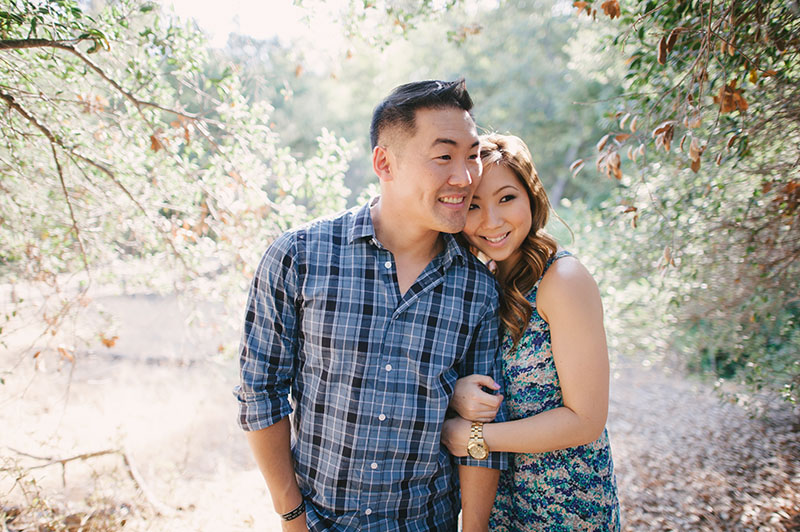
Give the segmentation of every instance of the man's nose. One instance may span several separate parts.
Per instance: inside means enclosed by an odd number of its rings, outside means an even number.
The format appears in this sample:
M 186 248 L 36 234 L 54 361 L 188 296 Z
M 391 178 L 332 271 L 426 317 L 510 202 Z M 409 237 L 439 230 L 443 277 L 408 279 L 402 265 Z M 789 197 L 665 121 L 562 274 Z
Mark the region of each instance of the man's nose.
M 464 187 L 470 186 L 473 182 L 473 178 L 470 172 L 469 166 L 465 164 L 459 166 L 449 178 L 448 183 L 453 186 Z

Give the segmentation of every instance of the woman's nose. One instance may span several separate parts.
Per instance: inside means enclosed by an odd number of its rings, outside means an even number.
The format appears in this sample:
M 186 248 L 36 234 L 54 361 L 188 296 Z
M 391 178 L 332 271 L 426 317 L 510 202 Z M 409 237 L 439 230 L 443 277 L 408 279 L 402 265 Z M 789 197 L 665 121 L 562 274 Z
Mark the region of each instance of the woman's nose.
M 486 208 L 484 211 L 484 218 L 483 223 L 484 227 L 490 229 L 500 227 L 502 224 L 502 219 L 496 209 L 492 208 Z

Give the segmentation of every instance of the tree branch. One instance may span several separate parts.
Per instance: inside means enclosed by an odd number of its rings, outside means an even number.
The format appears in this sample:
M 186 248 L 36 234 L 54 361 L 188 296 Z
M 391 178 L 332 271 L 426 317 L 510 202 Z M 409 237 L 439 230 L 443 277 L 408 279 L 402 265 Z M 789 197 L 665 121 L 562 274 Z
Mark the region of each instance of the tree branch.
M 68 146 L 45 126 L 16 102 L 13 96 L 0 92 L 0 100 L 4 100 L 8 106 L 22 116 L 42 132 L 52 145 L 57 145 L 63 149 L 72 156 L 90 165 L 105 174 L 111 181 L 115 183 L 130 200 L 160 232 L 165 233 L 165 231 L 161 230 L 155 221 L 151 219 L 146 209 L 119 180 L 114 173 L 107 166 L 79 153 L 73 148 Z M 165 235 L 165 240 L 176 256 L 188 271 L 195 273 L 193 269 L 188 266 L 180 252 L 179 252 L 170 238 Z
M 58 174 L 61 186 L 69 211 L 72 223 L 72 227 L 75 233 L 76 237 L 81 253 L 85 269 L 91 279 L 91 275 L 86 252 L 78 226 L 70 196 L 67 188 L 65 182 L 61 165 L 59 161 L 56 149 L 56 144 L 52 142 L 50 144 L 53 157 Z
M 173 109 L 167 108 L 155 103 L 141 100 L 137 98 L 131 93 L 123 88 L 119 83 L 107 75 L 104 70 L 79 50 L 69 43 L 86 39 L 79 39 L 75 41 L 62 41 L 42 39 L 26 39 L 24 40 L 0 40 L 0 50 L 40 48 L 53 48 L 68 51 L 77 57 L 94 71 L 99 76 L 121 94 L 141 112 L 142 108 L 147 107 L 156 109 L 176 115 L 194 121 L 200 121 L 200 116 Z
M 43 468 L 58 464 L 62 465 L 62 478 L 65 465 L 69 462 L 79 460 L 83 461 L 92 458 L 113 454 L 121 456 L 131 479 L 133 480 L 148 502 L 156 511 L 160 515 L 170 515 L 174 513 L 173 509 L 160 502 L 148 487 L 135 465 L 130 454 L 127 451 L 119 449 L 107 449 L 100 451 L 85 453 L 65 458 L 42 457 L 29 454 L 15 449 L 8 448 L 18 454 L 38 460 L 46 461 L 46 463 L 30 467 L 25 470 L 27 472 L 37 469 Z
M 81 454 L 65 458 L 50 458 L 48 462 L 28 468 L 28 470 L 32 470 L 47 467 L 52 465 L 59 464 L 63 466 L 67 463 L 73 461 L 80 460 L 82 461 L 87 459 L 110 454 L 117 454 L 121 451 L 114 449 L 107 449 L 105 450 Z M 25 455 L 40 460 L 48 460 L 48 458 L 38 457 L 30 455 Z M 24 452 L 19 454 L 25 454 Z

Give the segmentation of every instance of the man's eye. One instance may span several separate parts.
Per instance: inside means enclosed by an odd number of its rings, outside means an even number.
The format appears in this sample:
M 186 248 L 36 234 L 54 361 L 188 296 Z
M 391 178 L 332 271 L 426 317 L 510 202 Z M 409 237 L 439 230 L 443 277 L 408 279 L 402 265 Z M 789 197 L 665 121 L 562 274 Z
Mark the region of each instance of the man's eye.
M 479 207 L 476 204 L 472 203 L 471 205 L 470 203 L 468 210 L 471 210 L 476 209 Z
M 477 154 L 473 154 L 469 156 L 469 159 L 474 160 L 478 159 L 478 155 Z
M 451 160 L 451 156 L 449 155 L 442 155 L 438 158 L 440 159 L 445 160 Z

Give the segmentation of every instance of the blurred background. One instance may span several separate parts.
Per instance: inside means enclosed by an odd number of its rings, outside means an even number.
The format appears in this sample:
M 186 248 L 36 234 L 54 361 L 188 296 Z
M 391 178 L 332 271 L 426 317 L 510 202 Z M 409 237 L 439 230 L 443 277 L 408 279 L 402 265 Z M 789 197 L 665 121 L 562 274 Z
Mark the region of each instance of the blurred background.
M 233 0 L 225 3 L 187 0 L 0 0 L 0 525 L 3 530 L 280 530 L 280 524 L 236 422 L 237 349 L 246 292 L 259 256 L 274 237 L 294 225 L 359 204 L 378 192 L 371 168 L 368 131 L 372 108 L 395 86 L 413 80 L 466 78 L 480 129 L 520 135 L 529 146 L 558 217 L 548 229 L 591 270 L 602 290 L 613 370 L 609 430 L 617 471 L 625 530 L 795 530 L 800 528 L 800 330 L 798 202 L 800 198 L 800 10 L 796 1 L 490 0 Z

